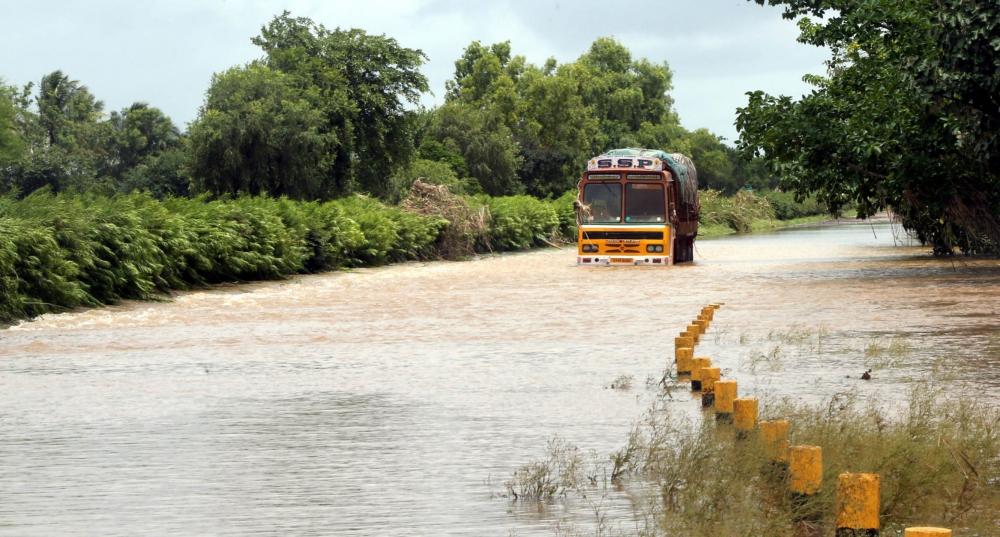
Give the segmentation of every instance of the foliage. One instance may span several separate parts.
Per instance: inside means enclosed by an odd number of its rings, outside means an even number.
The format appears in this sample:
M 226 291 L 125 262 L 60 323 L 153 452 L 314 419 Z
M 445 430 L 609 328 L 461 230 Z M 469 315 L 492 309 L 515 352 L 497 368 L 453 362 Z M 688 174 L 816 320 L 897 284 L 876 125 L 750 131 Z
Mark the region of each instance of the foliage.
M 739 233 L 749 233 L 753 228 L 754 220 L 775 218 L 775 212 L 767 199 L 756 195 L 751 192 L 743 190 L 731 197 L 725 197 L 719 191 L 711 190 L 700 191 L 701 211 L 699 217 L 700 223 L 710 225 L 724 225 Z
M 122 192 L 144 191 L 160 199 L 171 196 L 189 196 L 192 192 L 191 184 L 189 153 L 183 146 L 164 150 L 148 156 L 143 159 L 134 167 L 126 171 L 119 183 L 118 190 Z
M 517 145 L 510 130 L 500 119 L 496 112 L 461 103 L 448 103 L 436 110 L 432 126 L 432 135 L 442 148 L 452 148 L 461 158 L 470 175 L 475 178 L 484 192 L 491 195 L 501 195 L 519 191 L 517 172 L 521 162 Z
M 2 78 L 0 81 L 0 167 L 5 164 L 20 157 L 24 149 L 24 144 L 17 132 L 15 121 L 16 114 L 16 110 L 10 90 L 4 86 Z
M 317 97 L 315 104 L 323 120 L 319 134 L 335 142 L 324 155 L 333 169 L 320 168 L 316 173 L 331 171 L 335 184 L 332 192 L 341 194 L 359 190 L 382 197 L 389 196 L 390 180 L 394 171 L 409 162 L 412 152 L 411 113 L 404 108 L 406 103 L 416 104 L 420 94 L 428 90 L 427 79 L 418 71 L 425 58 L 421 51 L 402 47 L 392 37 L 369 35 L 361 29 L 330 30 L 306 18 L 292 17 L 287 11 L 269 22 L 253 40 L 265 53 L 264 64 L 271 69 L 288 75 L 296 87 Z
M 110 155 L 103 172 L 119 180 L 127 173 L 162 152 L 179 149 L 183 143 L 180 132 L 170 119 L 160 110 L 145 103 L 137 102 L 119 112 L 112 112 L 107 122 L 111 127 Z
M 544 245 L 556 237 L 560 229 L 560 218 L 555 208 L 550 204 L 531 196 L 519 195 L 503 197 L 480 197 L 476 199 L 488 207 L 490 215 L 489 248 L 496 251 L 518 250 Z
M 996 506 L 1000 499 L 1000 429 L 1000 412 L 978 401 L 951 400 L 932 390 L 920 389 L 912 391 L 907 405 L 902 410 L 859 400 L 856 393 L 840 393 L 818 406 L 797 405 L 787 400 L 767 404 L 761 419 L 789 419 L 791 445 L 816 445 L 822 447 L 823 471 L 821 490 L 807 498 L 789 495 L 787 464 L 774 463 L 758 433 L 738 437 L 731 424 L 716 420 L 681 417 L 661 400 L 656 402 L 628 434 L 625 444 L 602 463 L 589 464 L 576 447 L 554 437 L 542 459 L 520 466 L 504 484 L 506 496 L 513 501 L 547 502 L 565 495 L 571 499 L 606 498 L 610 491 L 642 491 L 632 504 L 639 509 L 620 522 L 648 521 L 639 534 L 702 537 L 725 535 L 835 535 L 837 476 L 844 472 L 868 472 L 880 474 L 880 528 L 883 534 L 900 535 L 905 527 L 931 525 L 961 529 L 964 535 L 994 535 L 1000 516 Z M 607 513 L 595 508 L 596 521 L 601 528 L 612 522 Z
M 827 212 L 825 207 L 822 206 L 814 196 L 805 197 L 799 200 L 797 195 L 793 193 L 774 190 L 768 190 L 760 193 L 768 202 L 773 209 L 775 218 L 782 220 L 789 220 L 803 217 L 823 214 Z
M 214 74 L 198 117 L 184 134 L 159 109 L 142 102 L 105 115 L 102 104 L 82 83 L 57 70 L 19 91 L 4 89 L 15 105 L 12 112 L 0 98 L 0 124 L 14 125 L 0 141 L 0 158 L 8 162 L 0 171 L 0 191 L 26 194 L 46 186 L 58 191 L 114 193 L 142 190 L 159 197 L 205 193 L 216 195 L 264 194 L 302 199 L 330 199 L 362 191 L 393 203 L 403 199 L 415 178 L 445 183 L 455 192 L 500 196 L 526 193 L 549 199 L 574 188 L 586 159 L 611 147 L 644 146 L 692 154 L 707 186 L 731 193 L 758 177 L 760 168 L 744 167 L 741 157 L 705 128 L 689 132 L 680 125 L 669 94 L 673 77 L 668 65 L 638 58 L 612 38 L 599 38 L 576 61 L 560 64 L 553 59 L 535 66 L 513 52 L 510 42 L 486 45 L 473 41 L 456 61 L 454 78 L 447 82 L 446 103 L 429 111 L 415 106 L 429 87 L 419 70 L 426 57 L 421 51 L 403 47 L 391 38 L 353 29 L 331 29 L 285 12 L 268 21 L 253 40 L 263 53 L 261 59 Z
M 105 118 L 102 105 L 84 85 L 58 70 L 43 76 L 36 92 L 34 84 L 27 84 L 20 92 L 8 87 L 0 91 L 14 103 L 12 129 L 21 149 L 16 158 L 8 158 L 7 165 L 0 168 L 0 192 L 18 192 L 25 195 L 45 186 L 55 191 L 99 191 L 108 193 L 139 188 L 162 194 L 187 194 L 189 181 L 185 169 L 186 157 L 180 153 L 184 149 L 182 136 L 169 118 L 156 108 L 144 103 L 136 103 Z M 0 124 L 4 116 L 5 99 L 0 98 Z
M 477 251 L 504 251 L 542 245 L 560 236 L 560 217 L 573 207 L 567 196 L 555 203 L 524 196 L 506 198 L 460 197 L 443 187 L 419 182 L 414 185 L 437 190 L 434 196 L 415 191 L 402 206 L 387 205 L 362 194 L 325 202 L 254 196 L 212 200 L 169 197 L 158 200 L 146 192 L 114 195 L 55 193 L 43 188 L 22 199 L 0 196 L 0 322 L 83 306 L 95 306 L 129 298 L 146 299 L 171 290 L 219 282 L 273 279 L 296 274 L 420 259 L 461 258 Z M 447 204 L 457 204 L 458 209 L 442 210 Z
M 786 479 L 769 461 L 757 437 L 734 442 L 732 431 L 706 423 L 693 434 L 680 434 L 654 444 L 659 449 L 644 452 L 638 467 L 664 491 L 664 507 L 657 520 L 668 534 L 703 535 L 793 535 L 799 519 L 810 520 L 817 534 L 834 534 L 836 477 L 843 472 L 874 472 L 881 475 L 881 530 L 892 535 L 908 526 L 928 524 L 963 528 L 971 535 L 990 535 L 996 528 L 998 514 L 994 507 L 1000 498 L 996 484 L 1000 469 L 995 463 L 1000 453 L 1000 437 L 997 433 L 998 412 L 970 402 L 936 402 L 930 392 L 914 392 L 907 407 L 896 416 L 875 404 L 864 405 L 845 393 L 831 398 L 824 407 L 813 407 L 784 403 L 771 406 L 763 419 L 786 418 L 792 423 L 791 443 L 817 445 L 823 448 L 823 485 L 818 493 L 802 502 L 789 501 Z M 693 464 L 704 471 L 683 472 Z M 671 428 L 660 423 L 659 431 Z
M 436 217 L 449 222 L 441 234 L 436 247 L 442 256 L 449 259 L 457 259 L 475 254 L 478 245 L 489 245 L 489 235 L 490 216 L 486 207 L 475 202 L 470 198 L 456 194 L 449 186 L 427 182 L 419 178 L 413 182 L 409 193 L 399 206 L 413 213 Z
M 936 254 L 947 255 L 956 247 L 968 253 L 1000 251 L 1000 144 L 996 143 L 1000 119 L 1000 51 L 993 36 L 1000 32 L 1000 14 L 991 1 L 973 0 L 891 2 L 776 0 L 766 3 L 784 6 L 787 18 L 802 17 L 800 41 L 832 49 L 828 77 L 807 76 L 817 89 L 799 101 L 752 92 L 747 106 L 739 111 L 740 145 L 745 154 L 764 157 L 788 187 L 803 194 L 814 191 L 835 212 L 850 201 L 856 202 L 860 217 L 891 207 L 920 239 L 933 245 Z
M 260 64 L 252 64 L 245 67 L 234 68 L 214 76 L 201 115 L 191 127 L 192 169 L 197 189 L 215 194 L 232 193 L 286 195 L 296 198 L 312 199 L 328 197 L 336 190 L 330 183 L 332 163 L 330 156 L 338 141 L 333 133 L 328 132 L 326 119 L 320 108 L 320 92 L 314 89 L 309 91 L 297 87 L 295 78 Z
M 523 56 L 513 55 L 509 41 L 487 46 L 473 41 L 455 63 L 455 77 L 447 83 L 446 105 L 432 111 L 434 127 L 420 146 L 430 149 L 424 158 L 445 160 L 454 166 L 466 165 L 469 175 L 479 181 L 484 191 L 493 195 L 526 193 L 541 197 L 557 196 L 575 186 L 583 164 L 590 157 L 612 147 L 643 146 L 695 154 L 695 160 L 704 159 L 706 172 L 713 184 L 734 185 L 732 155 L 717 137 L 705 130 L 686 132 L 680 125 L 667 92 L 671 89 L 672 75 L 668 66 L 634 58 L 624 46 L 611 38 L 600 38 L 576 61 L 560 65 L 552 58 L 542 66 L 530 65 Z M 461 164 L 456 163 L 454 152 L 461 156 Z

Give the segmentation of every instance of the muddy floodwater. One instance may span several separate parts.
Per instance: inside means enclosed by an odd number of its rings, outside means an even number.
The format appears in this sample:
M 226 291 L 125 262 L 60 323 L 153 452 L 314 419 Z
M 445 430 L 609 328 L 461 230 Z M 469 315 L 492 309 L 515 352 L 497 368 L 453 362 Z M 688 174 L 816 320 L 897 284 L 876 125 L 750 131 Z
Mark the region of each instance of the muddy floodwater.
M 673 338 L 707 302 L 725 302 L 697 353 L 711 356 L 747 392 L 766 400 L 786 396 L 814 402 L 847 391 L 889 402 L 900 401 L 914 384 L 943 383 L 949 397 L 987 397 L 1000 403 L 1000 264 L 995 260 L 935 260 L 885 223 L 837 225 L 697 242 L 696 265 L 670 268 L 577 268 L 573 249 L 550 249 L 463 262 L 417 263 L 183 293 L 170 302 L 147 302 L 55 315 L 0 330 L 0 535 L 551 535 L 556 527 L 583 516 L 571 501 L 528 507 L 502 497 L 504 483 L 519 466 L 541 456 L 553 435 L 592 453 L 606 454 L 622 444 L 628 430 L 659 392 L 653 385 L 672 358 Z M 681 391 L 670 404 L 693 413 L 697 403 Z M 628 519 L 625 497 L 610 500 L 610 514 Z M 607 388 L 621 374 L 634 378 L 628 391 Z M 871 381 L 857 378 L 872 368 Z

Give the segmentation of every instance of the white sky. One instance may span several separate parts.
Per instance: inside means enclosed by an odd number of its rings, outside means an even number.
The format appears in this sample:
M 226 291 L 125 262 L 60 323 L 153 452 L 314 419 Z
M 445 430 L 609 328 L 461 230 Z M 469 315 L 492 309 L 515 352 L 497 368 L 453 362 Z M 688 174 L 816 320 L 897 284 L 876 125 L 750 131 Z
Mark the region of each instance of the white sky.
M 780 11 L 743 0 L 721 0 L 612 2 L 552 0 L 475 2 L 456 0 L 175 0 L 171 1 L 77 0 L 0 0 L 0 78 L 17 85 L 39 80 L 43 74 L 59 69 L 86 85 L 111 111 L 141 100 L 162 109 L 182 128 L 196 116 L 213 73 L 260 57 L 260 51 L 249 42 L 265 22 L 285 9 L 330 27 L 355 27 L 396 38 L 403 46 L 422 49 L 429 58 L 423 69 L 434 95 L 425 95 L 424 103 L 430 105 L 443 101 L 445 80 L 452 78 L 454 62 L 471 41 L 493 42 L 510 40 L 514 52 L 539 65 L 552 55 L 561 62 L 576 60 L 598 36 L 613 36 L 626 45 L 635 56 L 669 64 L 674 73 L 673 96 L 683 125 L 690 129 L 706 127 L 730 140 L 736 139 L 735 108 L 746 104 L 745 92 L 755 90 L 798 96 L 810 89 L 800 80 L 804 73 L 823 73 L 826 51 L 797 43 L 795 23 L 780 18 Z

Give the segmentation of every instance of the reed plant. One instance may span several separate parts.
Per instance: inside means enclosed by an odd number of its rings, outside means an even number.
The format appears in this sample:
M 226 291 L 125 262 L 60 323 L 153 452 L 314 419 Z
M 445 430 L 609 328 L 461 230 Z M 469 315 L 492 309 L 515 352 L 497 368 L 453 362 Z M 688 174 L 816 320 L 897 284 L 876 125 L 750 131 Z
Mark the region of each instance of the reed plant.
M 762 419 L 784 418 L 791 422 L 790 443 L 823 447 L 823 484 L 816 496 L 796 500 L 788 493 L 787 470 L 771 461 L 757 436 L 737 437 L 731 425 L 711 419 L 680 418 L 661 399 L 629 435 L 624 446 L 611 455 L 607 464 L 619 476 L 627 476 L 649 493 L 642 505 L 643 515 L 657 522 L 643 534 L 698 537 L 762 535 L 833 535 L 835 528 L 835 501 L 837 477 L 841 472 L 869 472 L 881 475 L 881 535 L 900 535 L 906 526 L 933 525 L 954 528 L 956 536 L 983 537 L 1000 535 L 1000 410 L 978 400 L 948 398 L 946 393 L 922 385 L 912 390 L 905 405 L 898 407 L 860 398 L 855 392 L 838 394 L 819 405 L 806 405 L 787 400 L 772 401 L 765 409 Z M 563 446 L 561 450 L 549 450 L 544 463 L 548 468 L 564 468 L 568 464 L 551 461 L 554 456 L 574 452 Z M 621 453 L 630 454 L 623 464 Z

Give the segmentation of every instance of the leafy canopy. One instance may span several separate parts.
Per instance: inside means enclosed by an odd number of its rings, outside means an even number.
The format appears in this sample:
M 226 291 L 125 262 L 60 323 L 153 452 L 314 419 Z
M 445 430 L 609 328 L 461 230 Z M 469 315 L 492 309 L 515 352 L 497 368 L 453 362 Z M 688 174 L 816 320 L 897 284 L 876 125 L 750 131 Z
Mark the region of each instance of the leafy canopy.
M 801 41 L 831 48 L 828 76 L 808 76 L 816 90 L 800 100 L 751 92 L 747 106 L 738 111 L 737 125 L 741 132 L 740 148 L 745 155 L 763 157 L 788 186 L 802 194 L 814 191 L 834 209 L 854 201 L 861 217 L 889 207 L 900 215 L 904 225 L 935 247 L 937 254 L 950 254 L 955 246 L 967 252 L 997 252 L 1000 245 L 1000 148 L 996 142 L 1000 125 L 1000 40 L 1000 10 L 989 0 L 908 0 L 903 2 L 884 0 L 767 0 L 767 4 L 784 6 L 786 19 L 800 17 Z

